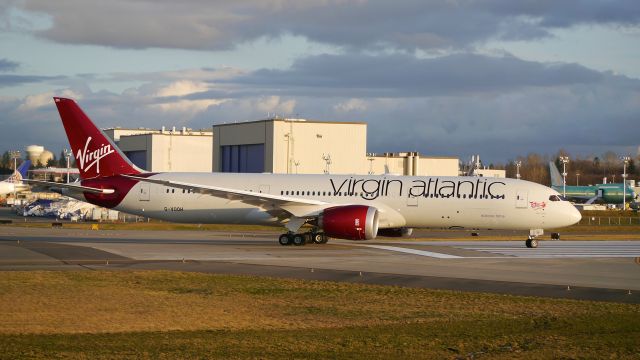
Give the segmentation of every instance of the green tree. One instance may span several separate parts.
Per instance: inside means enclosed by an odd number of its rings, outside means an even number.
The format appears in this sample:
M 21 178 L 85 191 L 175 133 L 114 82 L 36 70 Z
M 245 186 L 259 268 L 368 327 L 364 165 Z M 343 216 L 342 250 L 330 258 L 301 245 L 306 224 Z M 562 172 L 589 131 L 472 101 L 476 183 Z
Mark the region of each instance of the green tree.
M 2 156 L 2 167 L 8 168 L 9 167 L 10 167 L 11 160 L 11 156 L 9 152 L 10 151 L 5 151 Z
M 66 160 L 64 150 L 61 150 L 58 163 L 57 166 L 60 167 L 66 167 Z
M 627 173 L 631 175 L 635 175 L 637 170 L 633 159 L 630 159 L 630 160 L 627 167 Z

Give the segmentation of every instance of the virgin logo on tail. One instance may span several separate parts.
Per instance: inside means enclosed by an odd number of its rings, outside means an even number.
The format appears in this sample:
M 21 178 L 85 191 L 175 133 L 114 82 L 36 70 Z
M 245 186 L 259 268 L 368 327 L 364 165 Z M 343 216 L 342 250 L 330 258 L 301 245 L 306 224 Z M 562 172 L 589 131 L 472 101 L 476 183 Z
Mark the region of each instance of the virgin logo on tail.
M 88 137 L 83 150 L 79 149 L 76 155 L 76 158 L 82 171 L 88 171 L 92 166 L 96 165 L 96 171 L 99 175 L 100 171 L 100 160 L 110 154 L 114 153 L 114 148 L 113 150 L 110 144 L 102 144 L 100 148 L 92 151 L 88 151 L 89 145 L 93 137 Z

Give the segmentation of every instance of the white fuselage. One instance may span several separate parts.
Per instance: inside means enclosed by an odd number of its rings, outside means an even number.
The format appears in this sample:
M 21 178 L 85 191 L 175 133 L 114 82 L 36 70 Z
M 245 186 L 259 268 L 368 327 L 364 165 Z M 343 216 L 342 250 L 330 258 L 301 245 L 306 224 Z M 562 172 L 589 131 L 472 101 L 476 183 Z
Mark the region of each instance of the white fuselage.
M 379 228 L 411 227 L 416 228 L 436 227 L 441 228 L 516 229 L 548 229 L 572 225 L 580 220 L 581 216 L 575 207 L 566 201 L 550 201 L 551 196 L 559 195 L 555 190 L 532 182 L 502 178 L 462 177 L 422 177 L 350 175 L 312 175 L 205 173 L 163 173 L 150 176 L 149 179 L 159 179 L 274 195 L 298 199 L 307 199 L 327 203 L 325 207 L 358 204 L 376 207 L 380 211 Z M 114 209 L 133 214 L 175 222 L 204 223 L 282 225 L 285 217 L 266 203 L 260 207 L 242 202 L 148 182 L 137 182 Z M 85 200 L 82 194 L 65 192 L 71 196 Z
M 5 195 L 12 194 L 15 192 L 19 192 L 24 191 L 28 187 L 20 183 L 16 183 L 8 181 L 3 181 L 1 182 L 0 183 L 0 195 Z

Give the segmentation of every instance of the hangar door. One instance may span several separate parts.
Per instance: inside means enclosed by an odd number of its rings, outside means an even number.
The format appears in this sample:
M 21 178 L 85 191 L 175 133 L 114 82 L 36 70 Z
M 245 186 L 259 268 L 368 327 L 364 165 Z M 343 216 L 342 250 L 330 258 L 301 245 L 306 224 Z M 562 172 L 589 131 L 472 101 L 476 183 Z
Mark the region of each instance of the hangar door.
M 265 168 L 264 163 L 265 155 L 264 144 L 246 144 L 242 145 L 231 145 L 221 146 L 221 171 L 224 172 L 247 173 L 259 173 L 264 172 Z

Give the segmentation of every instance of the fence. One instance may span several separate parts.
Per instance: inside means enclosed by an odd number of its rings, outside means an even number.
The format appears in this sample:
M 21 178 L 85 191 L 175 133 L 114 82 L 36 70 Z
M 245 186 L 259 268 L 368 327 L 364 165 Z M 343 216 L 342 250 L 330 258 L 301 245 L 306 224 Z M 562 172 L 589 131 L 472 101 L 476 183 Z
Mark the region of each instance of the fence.
M 582 225 L 602 225 L 606 226 L 611 225 L 640 225 L 640 217 L 608 217 L 588 216 L 584 216 L 579 224 Z

